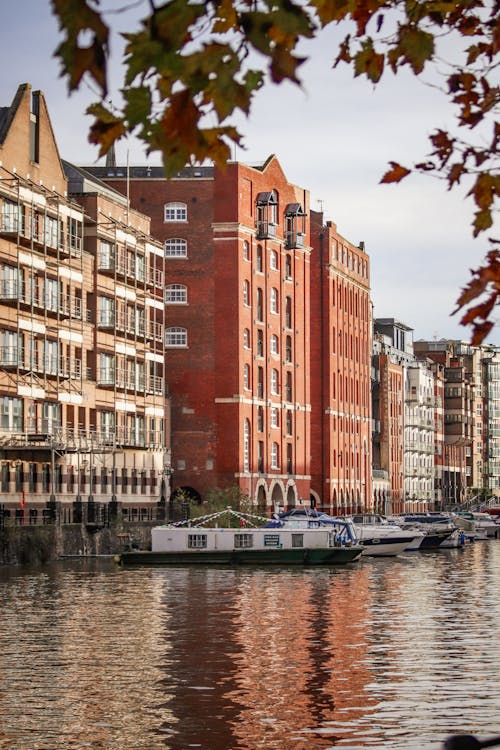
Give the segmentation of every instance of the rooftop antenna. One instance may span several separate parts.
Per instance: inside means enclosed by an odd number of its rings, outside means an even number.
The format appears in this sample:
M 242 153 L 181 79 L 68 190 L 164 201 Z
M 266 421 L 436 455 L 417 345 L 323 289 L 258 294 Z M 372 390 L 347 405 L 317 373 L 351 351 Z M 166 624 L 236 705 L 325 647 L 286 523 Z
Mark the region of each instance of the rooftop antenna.
M 106 155 L 106 160 L 105 164 L 106 168 L 115 168 L 116 166 L 116 161 L 115 144 L 113 143 L 108 151 Z
M 319 203 L 320 211 L 322 214 L 323 212 L 323 205 L 324 201 L 321 199 L 317 199 L 318 205 Z

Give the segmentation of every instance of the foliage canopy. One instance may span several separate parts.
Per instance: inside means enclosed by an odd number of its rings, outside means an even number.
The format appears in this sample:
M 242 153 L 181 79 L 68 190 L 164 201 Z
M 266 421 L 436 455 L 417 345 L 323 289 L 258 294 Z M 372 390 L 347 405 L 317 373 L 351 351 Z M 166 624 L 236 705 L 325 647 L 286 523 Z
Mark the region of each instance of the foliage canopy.
M 148 153 L 160 151 L 167 177 L 173 175 L 189 163 L 209 159 L 222 167 L 230 157 L 232 144 L 241 144 L 242 136 L 229 119 L 238 110 L 249 113 L 253 97 L 269 77 L 275 84 L 287 80 L 299 84 L 299 67 L 304 61 L 299 50 L 302 41 L 314 39 L 328 24 L 343 24 L 349 30 L 332 59 L 333 65 L 349 64 L 355 76 L 363 75 L 377 85 L 388 69 L 395 73 L 407 66 L 418 76 L 437 56 L 440 39 L 455 35 L 465 41 L 464 62 L 451 65 L 444 84 L 444 93 L 456 114 L 456 134 L 438 129 L 430 135 L 431 151 L 425 159 L 407 167 L 393 161 L 380 182 L 397 183 L 413 171 L 430 172 L 444 179 L 449 189 L 468 179 L 475 212 L 472 229 L 475 237 L 492 227 L 494 206 L 500 192 L 500 177 L 496 164 L 500 127 L 495 118 L 499 103 L 498 56 L 500 41 L 499 0 L 173 0 L 145 3 L 149 10 L 138 31 L 125 34 L 125 71 L 122 91 L 123 105 L 121 111 L 112 110 L 104 103 L 107 95 L 110 28 L 101 12 L 99 0 L 50 0 L 63 37 L 56 51 L 71 92 L 77 88 L 86 75 L 99 87 L 101 99 L 87 110 L 94 118 L 88 139 L 99 146 L 102 156 L 122 137 L 130 132 L 144 142 Z M 500 298 L 500 249 L 492 238 L 484 266 L 472 272 L 472 279 L 457 300 L 457 311 L 476 301 L 463 315 L 461 322 L 473 328 L 473 343 L 480 343 L 492 328 L 490 314 Z M 474 141 L 460 134 L 478 130 L 480 125 L 482 137 Z

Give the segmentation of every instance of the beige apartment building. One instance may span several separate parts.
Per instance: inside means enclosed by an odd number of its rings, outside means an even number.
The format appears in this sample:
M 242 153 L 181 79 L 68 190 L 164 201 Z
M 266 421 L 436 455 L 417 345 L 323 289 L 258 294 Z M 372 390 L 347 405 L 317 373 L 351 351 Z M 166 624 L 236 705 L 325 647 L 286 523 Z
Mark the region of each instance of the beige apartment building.
M 25 84 L 19 87 L 11 106 L 0 108 L 0 499 L 3 517 L 18 523 L 36 523 L 57 518 L 65 522 L 84 521 L 98 525 L 107 521 L 110 510 L 132 518 L 152 518 L 168 497 L 170 471 L 164 353 L 163 246 L 149 236 L 149 217 L 130 209 L 127 200 L 102 183 L 60 159 L 43 94 Z

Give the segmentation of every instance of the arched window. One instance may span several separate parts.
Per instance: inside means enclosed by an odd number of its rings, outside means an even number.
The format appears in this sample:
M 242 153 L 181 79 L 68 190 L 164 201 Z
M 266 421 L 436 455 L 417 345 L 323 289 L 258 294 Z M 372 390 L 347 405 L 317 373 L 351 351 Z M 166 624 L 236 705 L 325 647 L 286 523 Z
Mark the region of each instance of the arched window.
M 250 259 L 250 246 L 248 242 L 249 241 L 244 241 L 243 244 L 243 259 L 249 261 Z
M 245 328 L 243 332 L 243 344 L 244 348 L 249 349 L 250 347 L 250 332 L 248 328 Z
M 270 389 L 272 394 L 277 396 L 279 392 L 278 387 L 279 377 L 278 372 L 276 369 L 272 369 L 271 374 L 271 378 Z
M 185 285 L 177 284 L 171 284 L 166 286 L 165 293 L 165 304 L 183 304 L 187 303 L 187 288 Z
M 171 327 L 166 329 L 165 344 L 166 347 L 187 347 L 187 331 L 185 328 L 177 327 Z
M 244 364 L 243 375 L 243 385 L 245 390 L 249 390 L 250 388 L 250 368 L 248 364 Z
M 274 334 L 272 334 L 270 340 L 270 346 L 271 354 L 275 355 L 279 355 L 279 341 L 278 337 Z
M 277 289 L 273 288 L 272 288 L 270 292 L 270 312 L 272 313 L 276 313 L 276 315 L 279 311 L 278 298 L 278 293 Z
M 185 203 L 177 202 L 167 202 L 164 207 L 164 222 L 187 222 L 187 206 Z
M 278 270 L 278 256 L 276 252 L 277 251 L 272 250 L 270 251 L 269 260 L 271 270 Z
M 247 280 L 244 280 L 243 285 L 243 301 L 244 305 L 248 306 L 250 304 L 250 300 L 249 283 Z
M 184 239 L 177 238 L 173 238 L 165 241 L 165 258 L 172 258 L 187 257 L 187 241 Z
M 271 428 L 279 428 L 279 409 L 276 407 L 272 407 L 270 413 L 270 418 Z
M 280 468 L 279 467 L 279 447 L 277 443 L 273 441 L 271 448 L 271 468 L 276 469 Z

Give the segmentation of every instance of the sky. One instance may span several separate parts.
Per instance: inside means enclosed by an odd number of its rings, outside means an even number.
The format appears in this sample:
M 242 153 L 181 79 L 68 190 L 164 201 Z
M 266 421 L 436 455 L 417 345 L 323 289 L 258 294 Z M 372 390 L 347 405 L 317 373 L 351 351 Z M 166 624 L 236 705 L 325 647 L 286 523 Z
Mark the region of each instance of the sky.
M 428 84 L 429 74 L 417 78 L 408 71 L 387 74 L 376 88 L 363 77 L 355 78 L 347 66 L 332 67 L 337 42 L 348 32 L 331 28 L 303 49 L 309 61 L 300 67 L 301 88 L 289 83 L 266 86 L 258 93 L 249 118 L 241 117 L 237 121 L 246 148 L 235 148 L 234 159 L 249 163 L 262 162 L 271 154 L 276 154 L 289 180 L 311 192 L 311 208 L 324 211 L 325 219 L 334 221 L 340 234 L 356 245 L 363 240 L 371 263 L 371 292 L 375 317 L 393 317 L 414 329 L 413 340 L 449 338 L 470 340 L 472 330 L 459 324 L 460 314 L 452 315 L 460 292 L 470 279 L 470 269 L 479 267 L 489 247 L 485 237 L 473 239 L 471 225 L 475 206 L 463 189 L 448 191 L 445 183 L 429 176 L 413 175 L 396 185 L 380 185 L 380 180 L 392 160 L 408 166 L 425 159 L 430 150 L 428 135 L 437 128 L 449 128 L 454 113 L 440 92 Z M 19 0 L 3 4 L 0 31 L 0 106 L 10 105 L 20 83 L 31 83 L 34 89 L 44 91 L 61 157 L 78 165 L 103 164 L 96 147 L 88 143 L 88 131 L 93 119 L 85 114 L 86 107 L 97 99 L 96 92 L 86 82 L 69 97 L 66 81 L 60 77 L 60 65 L 53 55 L 61 37 L 48 0 Z M 160 163 L 156 154 L 148 158 L 140 143 L 131 138 L 116 145 L 117 162 L 132 165 Z M 137 30 L 136 22 L 148 13 L 149 1 L 143 0 L 128 12 L 109 15 L 108 20 L 122 31 Z M 113 35 L 111 51 L 113 61 L 110 100 L 119 102 L 120 38 Z M 100 6 L 116 10 L 128 4 L 125 0 L 104 0 Z M 486 342 L 495 344 L 499 339 L 496 325 Z

